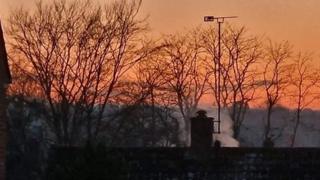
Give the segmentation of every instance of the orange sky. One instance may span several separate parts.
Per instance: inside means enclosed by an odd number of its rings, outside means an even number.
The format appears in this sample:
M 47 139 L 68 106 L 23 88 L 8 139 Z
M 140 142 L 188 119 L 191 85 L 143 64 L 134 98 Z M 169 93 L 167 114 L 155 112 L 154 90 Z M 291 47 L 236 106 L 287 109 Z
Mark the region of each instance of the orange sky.
M 294 45 L 296 50 L 311 51 L 315 53 L 315 62 L 320 62 L 320 50 L 317 49 L 320 45 L 320 0 L 143 0 L 141 11 L 141 16 L 149 15 L 149 22 L 153 34 L 158 35 L 165 33 L 172 33 L 199 25 L 209 25 L 203 22 L 203 15 L 230 16 L 235 15 L 240 17 L 229 22 L 246 26 L 251 34 L 263 35 L 277 41 L 283 40 L 287 40 Z M 23 6 L 30 8 L 34 5 L 32 0 L 0 0 L 0 17 L 5 20 L 8 16 L 9 10 L 16 7 Z M 113 0 L 96 0 L 100 2 L 107 2 Z
M 215 15 L 219 16 L 234 15 L 240 16 L 237 20 L 232 20 L 233 23 L 244 25 L 249 29 L 250 33 L 257 34 L 264 34 L 274 40 L 289 40 L 298 49 L 310 51 L 317 51 L 320 46 L 320 0 L 196 0 L 144 0 L 143 13 L 150 13 L 150 24 L 154 31 L 161 32 L 172 32 L 177 30 L 181 30 L 185 27 L 188 27 L 200 24 L 204 24 L 203 19 L 203 15 Z
M 319 57 L 318 47 L 320 47 L 320 0 L 144 0 L 141 12 L 144 14 L 149 14 L 149 22 L 152 29 L 153 33 L 157 34 L 166 33 L 172 33 L 177 31 L 181 31 L 185 28 L 203 24 L 203 15 L 214 15 L 218 16 L 233 15 L 240 16 L 231 22 L 246 26 L 251 34 L 265 35 L 274 40 L 288 40 L 298 49 L 315 52 Z M 23 6 L 32 7 L 32 0 L 0 0 L 0 16 L 2 20 L 7 17 L 9 9 L 23 5 Z M 96 0 L 102 2 L 107 2 L 112 0 Z

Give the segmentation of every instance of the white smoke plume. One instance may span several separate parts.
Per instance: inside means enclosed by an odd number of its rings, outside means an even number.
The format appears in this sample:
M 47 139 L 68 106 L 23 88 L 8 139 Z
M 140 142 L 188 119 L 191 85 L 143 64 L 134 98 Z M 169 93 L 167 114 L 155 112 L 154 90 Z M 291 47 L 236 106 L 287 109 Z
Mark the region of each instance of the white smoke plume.
M 239 147 L 239 142 L 235 139 L 233 137 L 233 132 L 232 125 L 233 123 L 230 117 L 227 109 L 221 109 L 221 113 L 220 114 L 221 120 L 220 129 L 221 133 L 219 134 L 214 134 L 213 137 L 213 142 L 218 139 L 221 143 L 221 147 Z M 207 112 L 207 116 L 210 117 L 215 118 L 216 121 L 218 116 L 218 111 L 216 107 L 205 105 L 199 105 L 198 110 L 204 110 Z M 188 145 L 190 145 L 190 134 L 187 133 L 189 132 L 185 132 L 184 128 L 181 128 L 181 132 L 180 139 L 186 139 Z M 181 120 L 179 122 L 181 127 L 185 127 L 185 123 Z M 179 119 L 183 117 L 180 115 L 182 114 L 178 113 L 176 115 Z M 193 116 L 197 116 L 195 112 Z
M 233 137 L 233 127 L 232 129 L 233 123 L 230 117 L 227 109 L 221 109 L 220 115 L 221 121 L 220 129 L 221 133 L 219 134 L 214 134 L 213 137 L 213 141 L 218 140 L 220 141 L 222 146 L 225 147 L 239 147 L 239 142 L 235 139 Z M 217 120 L 218 114 L 218 109 L 215 107 L 201 106 L 198 108 L 204 110 L 207 112 L 207 116 L 215 118 L 215 120 Z

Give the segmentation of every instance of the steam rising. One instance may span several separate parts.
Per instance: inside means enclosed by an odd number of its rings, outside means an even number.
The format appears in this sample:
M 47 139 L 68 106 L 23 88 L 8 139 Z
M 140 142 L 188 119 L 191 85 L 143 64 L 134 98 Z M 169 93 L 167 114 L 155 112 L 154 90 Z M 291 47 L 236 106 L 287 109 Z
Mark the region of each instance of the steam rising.
M 221 133 L 219 134 L 214 134 L 213 137 L 214 141 L 218 139 L 221 143 L 223 147 L 239 147 L 239 142 L 235 139 L 233 137 L 233 127 L 232 129 L 233 123 L 228 113 L 228 110 L 226 109 L 221 109 L 220 115 L 221 121 Z M 213 107 L 202 107 L 200 108 L 207 111 L 207 116 L 215 118 L 216 121 L 218 116 L 218 112 L 217 108 Z
M 213 141 L 218 140 L 220 141 L 222 146 L 225 147 L 239 147 L 239 142 L 235 139 L 233 137 L 233 128 L 232 130 L 233 123 L 228 113 L 228 109 L 221 109 L 221 133 L 219 134 L 214 134 L 213 137 Z M 216 107 L 210 106 L 201 105 L 197 108 L 200 110 L 201 109 L 206 111 L 208 117 L 213 117 L 216 121 L 218 116 L 218 111 Z M 190 138 L 190 134 L 188 134 L 182 127 L 181 132 L 180 136 L 181 135 L 180 139 L 185 139 L 188 145 L 190 146 Z M 180 122 L 180 126 L 185 128 L 185 124 L 183 121 L 179 121 Z M 180 113 L 177 113 L 178 117 L 182 117 Z M 193 116 L 197 116 L 195 112 Z

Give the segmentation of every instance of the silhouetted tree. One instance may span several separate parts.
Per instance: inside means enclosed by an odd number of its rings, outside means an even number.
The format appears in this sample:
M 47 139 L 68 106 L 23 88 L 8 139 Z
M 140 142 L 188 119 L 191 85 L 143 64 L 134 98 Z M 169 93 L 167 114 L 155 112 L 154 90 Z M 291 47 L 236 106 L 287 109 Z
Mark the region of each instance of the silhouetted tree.
M 165 45 L 163 52 L 163 57 L 159 61 L 159 70 L 163 79 L 165 80 L 168 93 L 174 97 L 174 103 L 178 108 L 182 116 L 185 135 L 185 143 L 187 146 L 190 142 L 190 118 L 192 117 L 196 110 L 200 100 L 203 96 L 209 90 L 208 85 L 208 81 L 211 73 L 208 69 L 205 61 L 207 60 L 203 53 L 203 49 L 201 45 L 201 40 L 197 33 L 197 29 L 184 35 L 174 35 L 170 36 L 164 40 Z
M 16 66 L 20 65 L 22 60 L 24 72 L 38 84 L 47 101 L 51 117 L 47 122 L 55 134 L 59 144 L 69 145 L 81 142 L 85 130 L 85 139 L 92 142 L 98 137 L 106 106 L 117 93 L 116 89 L 119 81 L 132 66 L 146 56 L 150 49 L 145 47 L 142 38 L 141 33 L 146 31 L 146 25 L 144 20 L 138 20 L 137 16 L 142 1 L 136 0 L 128 2 L 123 0 L 108 4 L 103 9 L 99 5 L 95 5 L 90 1 L 74 1 L 68 2 L 61 0 L 45 4 L 41 1 L 37 3 L 33 12 L 21 9 L 12 12 L 9 19 L 8 33 L 10 41 L 11 53 L 20 58 L 11 59 Z
M 104 132 L 105 138 L 102 139 L 102 143 L 103 142 L 110 146 L 123 147 L 164 147 L 179 146 L 179 127 L 178 120 L 174 114 L 174 109 L 166 107 L 158 106 L 154 106 L 146 104 L 134 104 L 132 105 L 124 105 L 117 108 L 112 112 L 110 113 L 109 118 L 112 119 L 112 124 L 109 124 L 107 129 Z
M 256 37 L 247 35 L 245 27 L 236 28 L 238 27 L 227 26 L 223 32 L 221 42 L 222 40 L 222 55 L 220 61 L 217 56 L 217 33 L 214 29 L 210 28 L 204 32 L 203 37 L 204 45 L 208 54 L 214 61 L 208 66 L 212 68 L 212 72 L 217 72 L 218 63 L 220 63 L 221 82 L 220 86 L 221 98 L 221 106 L 229 108 L 230 115 L 233 122 L 234 137 L 237 138 L 240 132 L 240 128 L 245 118 L 245 114 L 248 107 L 249 102 L 253 100 L 257 86 L 257 81 L 256 77 L 259 72 L 255 70 L 259 66 L 258 62 L 262 56 L 262 46 L 260 40 Z M 215 76 L 211 78 L 210 84 L 214 93 L 217 93 L 217 77 L 216 73 L 211 73 Z M 217 101 L 219 95 L 215 95 Z
M 278 104 L 280 100 L 283 96 L 285 92 L 285 89 L 288 85 L 289 79 L 288 65 L 288 61 L 291 56 L 291 45 L 287 42 L 283 42 L 278 44 L 270 42 L 266 49 L 266 58 L 265 56 L 266 63 L 265 63 L 262 76 L 263 76 L 262 85 L 263 83 L 263 90 L 265 94 L 266 99 L 267 111 L 267 117 L 265 126 L 264 139 L 267 140 L 270 136 L 270 132 L 272 128 L 271 123 L 272 125 L 271 117 L 274 106 Z
M 317 99 L 320 97 L 315 87 L 319 82 L 319 74 L 314 67 L 312 61 L 310 54 L 303 54 L 299 52 L 292 65 L 292 69 L 290 79 L 290 87 L 289 91 L 294 100 L 296 108 L 295 122 L 290 146 L 294 147 L 296 137 L 298 129 L 300 124 L 302 111 Z

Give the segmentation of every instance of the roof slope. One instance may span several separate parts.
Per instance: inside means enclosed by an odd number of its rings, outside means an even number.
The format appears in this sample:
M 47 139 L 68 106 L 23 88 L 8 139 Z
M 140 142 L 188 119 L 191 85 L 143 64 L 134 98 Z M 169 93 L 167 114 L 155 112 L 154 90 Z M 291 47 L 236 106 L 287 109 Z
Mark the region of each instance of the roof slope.
M 0 23 L 0 83 L 7 84 L 11 83 L 11 76 L 9 67 L 8 62 L 7 54 L 5 46 L 4 38 L 2 29 L 1 22 Z

